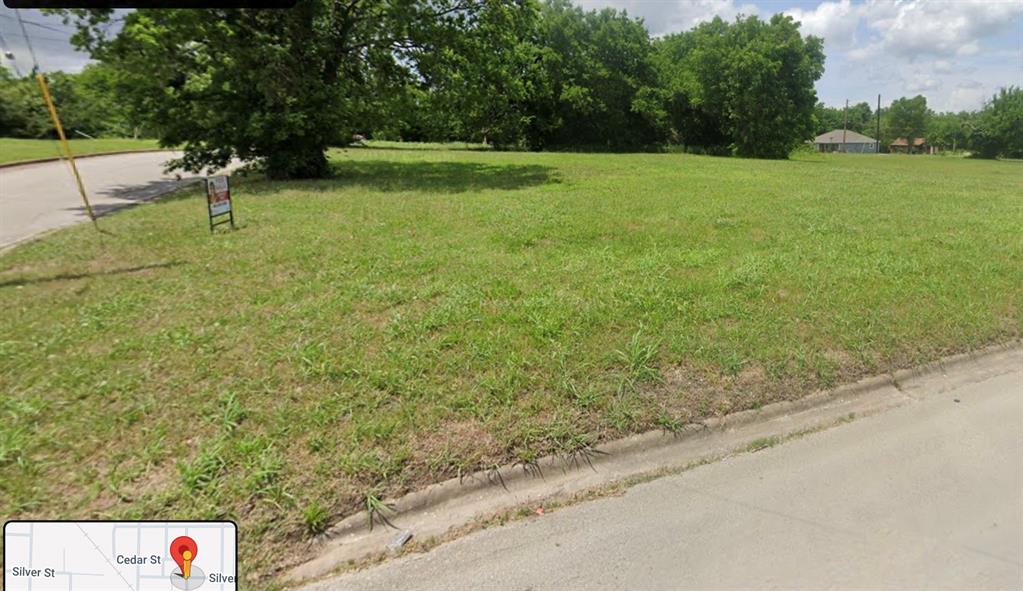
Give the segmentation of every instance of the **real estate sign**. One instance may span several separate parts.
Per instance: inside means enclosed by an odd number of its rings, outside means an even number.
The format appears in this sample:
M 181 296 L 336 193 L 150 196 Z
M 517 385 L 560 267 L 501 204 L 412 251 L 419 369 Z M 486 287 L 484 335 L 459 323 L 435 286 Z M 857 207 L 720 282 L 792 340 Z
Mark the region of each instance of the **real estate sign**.
M 215 226 L 224 223 L 229 223 L 234 227 L 232 204 L 228 177 L 223 175 L 208 177 L 206 181 L 208 210 L 211 232 Z M 215 217 L 228 215 L 228 219 L 222 219 L 215 222 Z
M 211 217 L 228 213 L 231 209 L 231 201 L 228 177 L 224 176 L 216 176 L 207 178 L 208 203 Z

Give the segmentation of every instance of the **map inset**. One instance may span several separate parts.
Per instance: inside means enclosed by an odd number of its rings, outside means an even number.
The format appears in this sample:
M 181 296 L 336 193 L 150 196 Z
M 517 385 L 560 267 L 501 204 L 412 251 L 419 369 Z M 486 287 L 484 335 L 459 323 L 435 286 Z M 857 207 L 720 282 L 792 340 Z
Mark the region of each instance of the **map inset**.
M 85 590 L 164 591 L 185 590 L 234 591 L 237 585 L 237 532 L 235 524 L 229 521 L 181 522 L 12 521 L 4 525 L 4 589 L 10 591 Z

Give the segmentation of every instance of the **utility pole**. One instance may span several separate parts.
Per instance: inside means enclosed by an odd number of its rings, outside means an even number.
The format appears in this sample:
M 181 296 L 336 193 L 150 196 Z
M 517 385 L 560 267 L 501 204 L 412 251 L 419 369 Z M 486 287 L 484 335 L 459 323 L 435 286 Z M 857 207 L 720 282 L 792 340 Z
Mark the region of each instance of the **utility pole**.
M 880 153 L 880 128 L 881 106 L 881 96 L 879 93 L 877 102 L 876 121 L 876 142 L 875 153 Z
M 36 74 L 36 79 L 42 94 L 55 128 L 58 134 L 59 142 L 64 151 L 64 156 L 68 161 L 76 181 L 79 192 L 85 206 L 88 215 L 96 229 L 99 230 L 98 225 L 94 211 L 87 197 L 83 182 L 80 175 L 75 162 L 74 156 L 68 143 L 62 126 L 50 94 L 44 75 L 37 71 Z M 38 70 L 37 66 L 34 70 Z
M 846 99 L 844 114 L 843 133 L 842 152 L 845 153 L 846 151 L 846 137 L 848 118 L 848 99 Z

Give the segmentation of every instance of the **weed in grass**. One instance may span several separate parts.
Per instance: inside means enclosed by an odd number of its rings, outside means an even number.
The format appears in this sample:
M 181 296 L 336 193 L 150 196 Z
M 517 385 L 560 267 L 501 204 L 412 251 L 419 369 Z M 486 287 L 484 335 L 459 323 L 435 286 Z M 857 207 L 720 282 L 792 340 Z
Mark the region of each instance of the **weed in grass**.
M 246 467 L 247 476 L 246 481 L 246 488 L 255 495 L 266 498 L 278 504 L 286 503 L 291 497 L 286 491 L 281 477 L 284 469 L 284 458 L 277 451 L 273 445 L 269 445 L 259 453 L 242 454 L 242 457 L 249 459 L 249 463 Z
M 166 427 L 162 425 L 158 425 L 148 434 L 148 438 L 142 445 L 138 451 L 138 457 L 145 469 L 145 471 L 162 462 L 166 454 Z
M 188 492 L 200 492 L 216 482 L 227 464 L 222 454 L 221 444 L 215 443 L 204 447 L 192 461 L 178 461 L 178 468 L 182 483 Z
M 308 535 L 313 536 L 323 534 L 327 530 L 330 514 L 327 508 L 322 505 L 317 501 L 314 500 L 305 507 L 302 511 L 302 517 L 305 530 Z
M 658 415 L 655 421 L 658 427 L 671 433 L 677 433 L 683 430 L 684 424 L 682 421 L 666 413 L 663 412 Z
M 600 398 L 600 395 L 596 387 L 592 384 L 587 384 L 581 388 L 577 386 L 575 382 L 571 380 L 565 380 L 563 383 L 563 388 L 578 407 L 585 409 L 590 408 L 597 404 Z
M 624 365 L 631 380 L 640 383 L 661 381 L 661 374 L 659 369 L 656 365 L 656 359 L 661 341 L 644 338 L 641 331 L 633 334 L 624 348 L 615 352 L 617 357 Z
M 369 527 L 372 532 L 375 521 L 379 521 L 391 528 L 395 527 L 388 518 L 394 515 L 395 511 L 392 507 L 383 502 L 375 491 L 371 491 L 365 495 L 365 504 L 368 516 Z
M 0 428 L 0 466 L 11 462 L 20 463 L 23 457 L 23 451 L 28 445 L 30 434 L 28 429 L 22 424 L 18 424 L 5 421 Z
M 220 410 L 221 424 L 224 431 L 229 433 L 238 428 L 247 415 L 246 411 L 238 400 L 237 395 L 233 392 L 229 392 L 221 397 L 220 402 L 221 412 Z
M 784 440 L 779 437 L 768 437 L 756 439 L 745 446 L 745 451 L 750 452 L 756 452 L 776 445 L 782 442 Z

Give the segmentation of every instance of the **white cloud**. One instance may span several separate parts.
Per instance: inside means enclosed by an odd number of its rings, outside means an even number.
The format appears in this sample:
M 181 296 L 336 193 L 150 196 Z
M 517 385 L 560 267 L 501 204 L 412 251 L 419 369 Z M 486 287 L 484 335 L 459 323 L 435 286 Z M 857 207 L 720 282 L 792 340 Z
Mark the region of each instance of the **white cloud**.
M 861 5 L 855 5 L 849 0 L 841 0 L 837 2 L 823 2 L 812 10 L 807 10 L 796 8 L 784 11 L 801 24 L 801 30 L 807 34 L 811 34 L 821 37 L 825 40 L 825 49 L 850 49 L 856 44 L 856 32 L 860 21 Z
M 946 110 L 958 112 L 964 110 L 975 110 L 981 107 L 985 100 L 989 99 L 993 93 L 987 91 L 981 88 L 971 88 L 957 87 L 951 91 L 946 102 Z
M 608 7 L 626 10 L 631 17 L 641 17 L 652 35 L 660 35 L 687 30 L 702 22 L 710 21 L 717 16 L 730 21 L 739 15 L 758 15 L 760 9 L 753 3 L 739 3 L 734 0 L 664 0 L 660 1 L 640 0 L 577 0 L 576 4 L 585 9 L 600 9 Z
M 890 0 L 869 0 L 859 8 L 864 25 L 874 33 L 874 40 L 870 47 L 860 53 L 860 57 L 870 57 L 880 54 L 911 60 L 960 55 L 974 55 L 980 51 L 980 40 L 1000 34 L 1013 28 L 1023 11 L 1023 2 L 1016 0 L 959 0 L 952 2 L 929 0 L 906 0 L 894 2 Z
M 976 109 L 1001 86 L 1020 83 L 1023 78 L 1023 51 L 1008 51 L 1004 49 L 1006 35 L 1019 31 L 1016 44 L 1019 48 L 1023 37 L 1023 0 L 959 0 L 952 2 L 933 0 L 867 0 L 864 4 L 850 6 L 857 33 L 846 51 L 829 52 L 829 70 L 819 87 L 833 84 L 844 89 L 844 95 L 868 89 L 893 98 L 904 95 L 922 94 L 927 97 L 931 108 L 938 110 Z M 825 2 L 813 12 L 819 15 L 830 15 Z M 838 28 L 839 40 L 849 41 L 844 29 Z M 989 45 L 1001 36 L 1001 49 Z M 836 49 L 836 44 L 828 44 L 826 36 L 825 50 Z M 835 78 L 835 69 L 840 71 L 841 80 Z
M 908 92 L 915 94 L 925 94 L 931 91 L 937 90 L 942 87 L 942 83 L 936 78 L 925 72 L 917 72 L 909 77 L 906 81 L 906 88 Z

